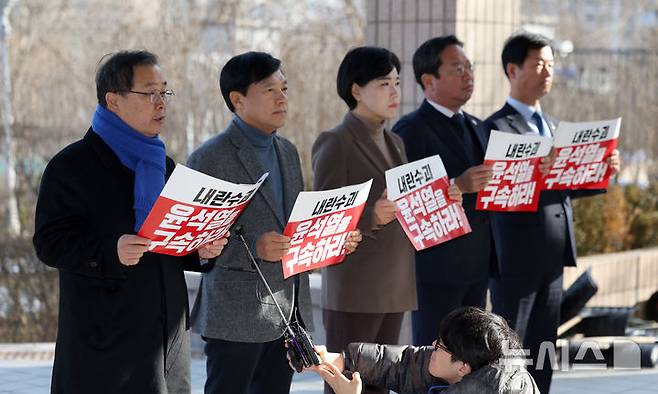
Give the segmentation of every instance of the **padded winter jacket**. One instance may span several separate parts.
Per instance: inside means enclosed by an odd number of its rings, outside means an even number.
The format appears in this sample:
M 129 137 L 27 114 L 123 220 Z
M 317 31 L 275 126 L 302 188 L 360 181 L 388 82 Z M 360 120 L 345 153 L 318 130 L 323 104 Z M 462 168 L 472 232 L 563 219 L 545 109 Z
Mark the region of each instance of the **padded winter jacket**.
M 438 392 L 453 394 L 491 394 L 495 393 L 516 394 L 539 394 L 539 390 L 531 376 L 524 367 L 521 359 L 501 359 L 472 372 L 464 377 L 461 382 L 451 385 L 444 381 L 431 375 L 428 370 L 433 347 L 429 346 L 421 347 L 385 345 L 362 343 L 350 343 L 344 354 L 345 360 L 345 370 L 351 372 L 358 371 L 364 383 L 389 389 L 401 394 L 421 394 Z

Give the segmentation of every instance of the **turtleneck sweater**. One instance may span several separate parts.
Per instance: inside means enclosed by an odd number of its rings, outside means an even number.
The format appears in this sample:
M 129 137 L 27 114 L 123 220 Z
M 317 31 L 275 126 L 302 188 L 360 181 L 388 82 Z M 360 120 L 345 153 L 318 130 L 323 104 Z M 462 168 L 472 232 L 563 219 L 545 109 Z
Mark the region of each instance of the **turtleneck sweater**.
M 386 142 L 384 131 L 384 122 L 379 123 L 375 123 L 369 120 L 368 120 L 352 111 L 349 113 L 362 124 L 364 129 L 372 139 L 386 160 L 389 166 L 393 167 L 393 161 L 391 153 L 389 148 Z
M 278 158 L 274 144 L 276 130 L 269 134 L 259 130 L 248 124 L 235 114 L 234 119 L 242 133 L 253 148 L 257 158 L 262 167 L 265 172 L 269 172 L 268 178 L 261 187 L 270 186 L 274 193 L 275 205 L 280 211 L 281 217 L 286 218 L 286 211 L 284 205 L 283 186 L 280 167 Z

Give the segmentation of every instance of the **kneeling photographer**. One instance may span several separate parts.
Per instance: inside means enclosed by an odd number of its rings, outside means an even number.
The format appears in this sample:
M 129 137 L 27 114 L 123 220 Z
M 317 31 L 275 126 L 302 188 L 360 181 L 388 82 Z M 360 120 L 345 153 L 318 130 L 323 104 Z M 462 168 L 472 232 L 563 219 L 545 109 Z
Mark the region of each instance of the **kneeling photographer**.
M 401 394 L 410 393 L 511 393 L 534 394 L 540 393 L 534 381 L 525 368 L 525 359 L 517 336 L 500 316 L 472 307 L 454 310 L 442 322 L 439 329 L 439 338 L 430 346 L 423 347 L 352 343 L 342 354 L 329 353 L 318 347 L 323 363 L 309 369 L 319 374 L 337 394 L 357 394 L 361 392 L 363 382 L 391 390 Z

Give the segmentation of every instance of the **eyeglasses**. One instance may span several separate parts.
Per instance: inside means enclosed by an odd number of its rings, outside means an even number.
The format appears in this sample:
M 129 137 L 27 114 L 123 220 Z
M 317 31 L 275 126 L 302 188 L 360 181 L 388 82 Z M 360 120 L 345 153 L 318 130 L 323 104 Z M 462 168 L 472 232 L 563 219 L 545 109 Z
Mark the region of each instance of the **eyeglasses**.
M 434 343 L 434 351 L 438 351 L 440 349 L 450 354 L 452 354 L 452 352 L 443 344 L 438 340 L 437 339 Z
M 174 91 L 172 89 L 168 89 L 160 92 L 142 92 L 130 90 L 123 91 L 123 92 L 130 93 L 138 94 L 148 96 L 151 104 L 156 104 L 159 97 L 166 105 L 170 102 L 175 95 Z
M 471 74 L 473 74 L 475 67 L 475 65 L 471 63 L 466 63 L 468 64 L 459 64 L 450 66 L 449 71 L 450 74 L 455 75 L 462 77 L 468 72 Z

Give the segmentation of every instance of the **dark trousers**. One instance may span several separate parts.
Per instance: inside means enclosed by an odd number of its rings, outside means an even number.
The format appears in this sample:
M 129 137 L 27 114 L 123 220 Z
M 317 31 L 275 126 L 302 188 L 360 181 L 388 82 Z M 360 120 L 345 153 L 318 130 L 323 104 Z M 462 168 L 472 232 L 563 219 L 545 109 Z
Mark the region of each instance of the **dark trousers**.
M 254 343 L 234 342 L 207 338 L 205 348 L 207 359 L 207 379 L 205 385 L 205 394 L 212 394 L 228 393 L 233 394 L 258 394 L 262 393 L 275 394 L 289 394 L 293 372 L 287 362 L 286 351 L 283 338 L 263 343 Z
M 547 351 L 553 351 L 556 342 L 560 316 L 560 307 L 563 289 L 563 282 L 562 270 L 549 276 L 529 287 L 530 280 L 491 279 L 491 293 L 493 312 L 505 318 L 513 329 L 518 333 L 524 348 L 530 351 L 529 355 L 532 360 L 532 365 L 528 365 L 528 370 L 537 384 L 541 393 L 549 393 L 553 371 Z M 538 365 L 538 357 L 542 360 L 541 365 Z
M 326 333 L 326 344 L 328 352 L 340 352 L 346 348 L 349 343 L 354 342 L 363 342 L 387 344 L 397 344 L 399 340 L 400 331 L 404 313 L 359 313 L 343 312 L 323 309 L 323 322 Z M 364 394 L 385 393 L 389 391 L 370 386 L 365 386 L 362 392 Z M 334 392 L 325 383 L 325 393 L 329 394 Z
M 418 310 L 413 312 L 412 316 L 413 334 L 413 341 L 415 346 L 423 346 L 430 345 L 438 336 L 440 323 L 444 317 L 454 310 L 466 306 L 471 306 L 484 308 L 486 301 L 487 281 L 478 282 L 470 284 L 432 284 L 420 282 L 417 282 L 418 306 Z
M 168 394 L 182 394 L 191 392 L 191 384 L 190 331 L 185 329 L 185 319 L 183 318 L 181 322 L 181 326 L 176 335 L 180 335 L 179 340 L 175 341 L 168 349 L 167 359 L 172 361 L 167 363 L 167 369 L 165 373 L 165 377 Z

